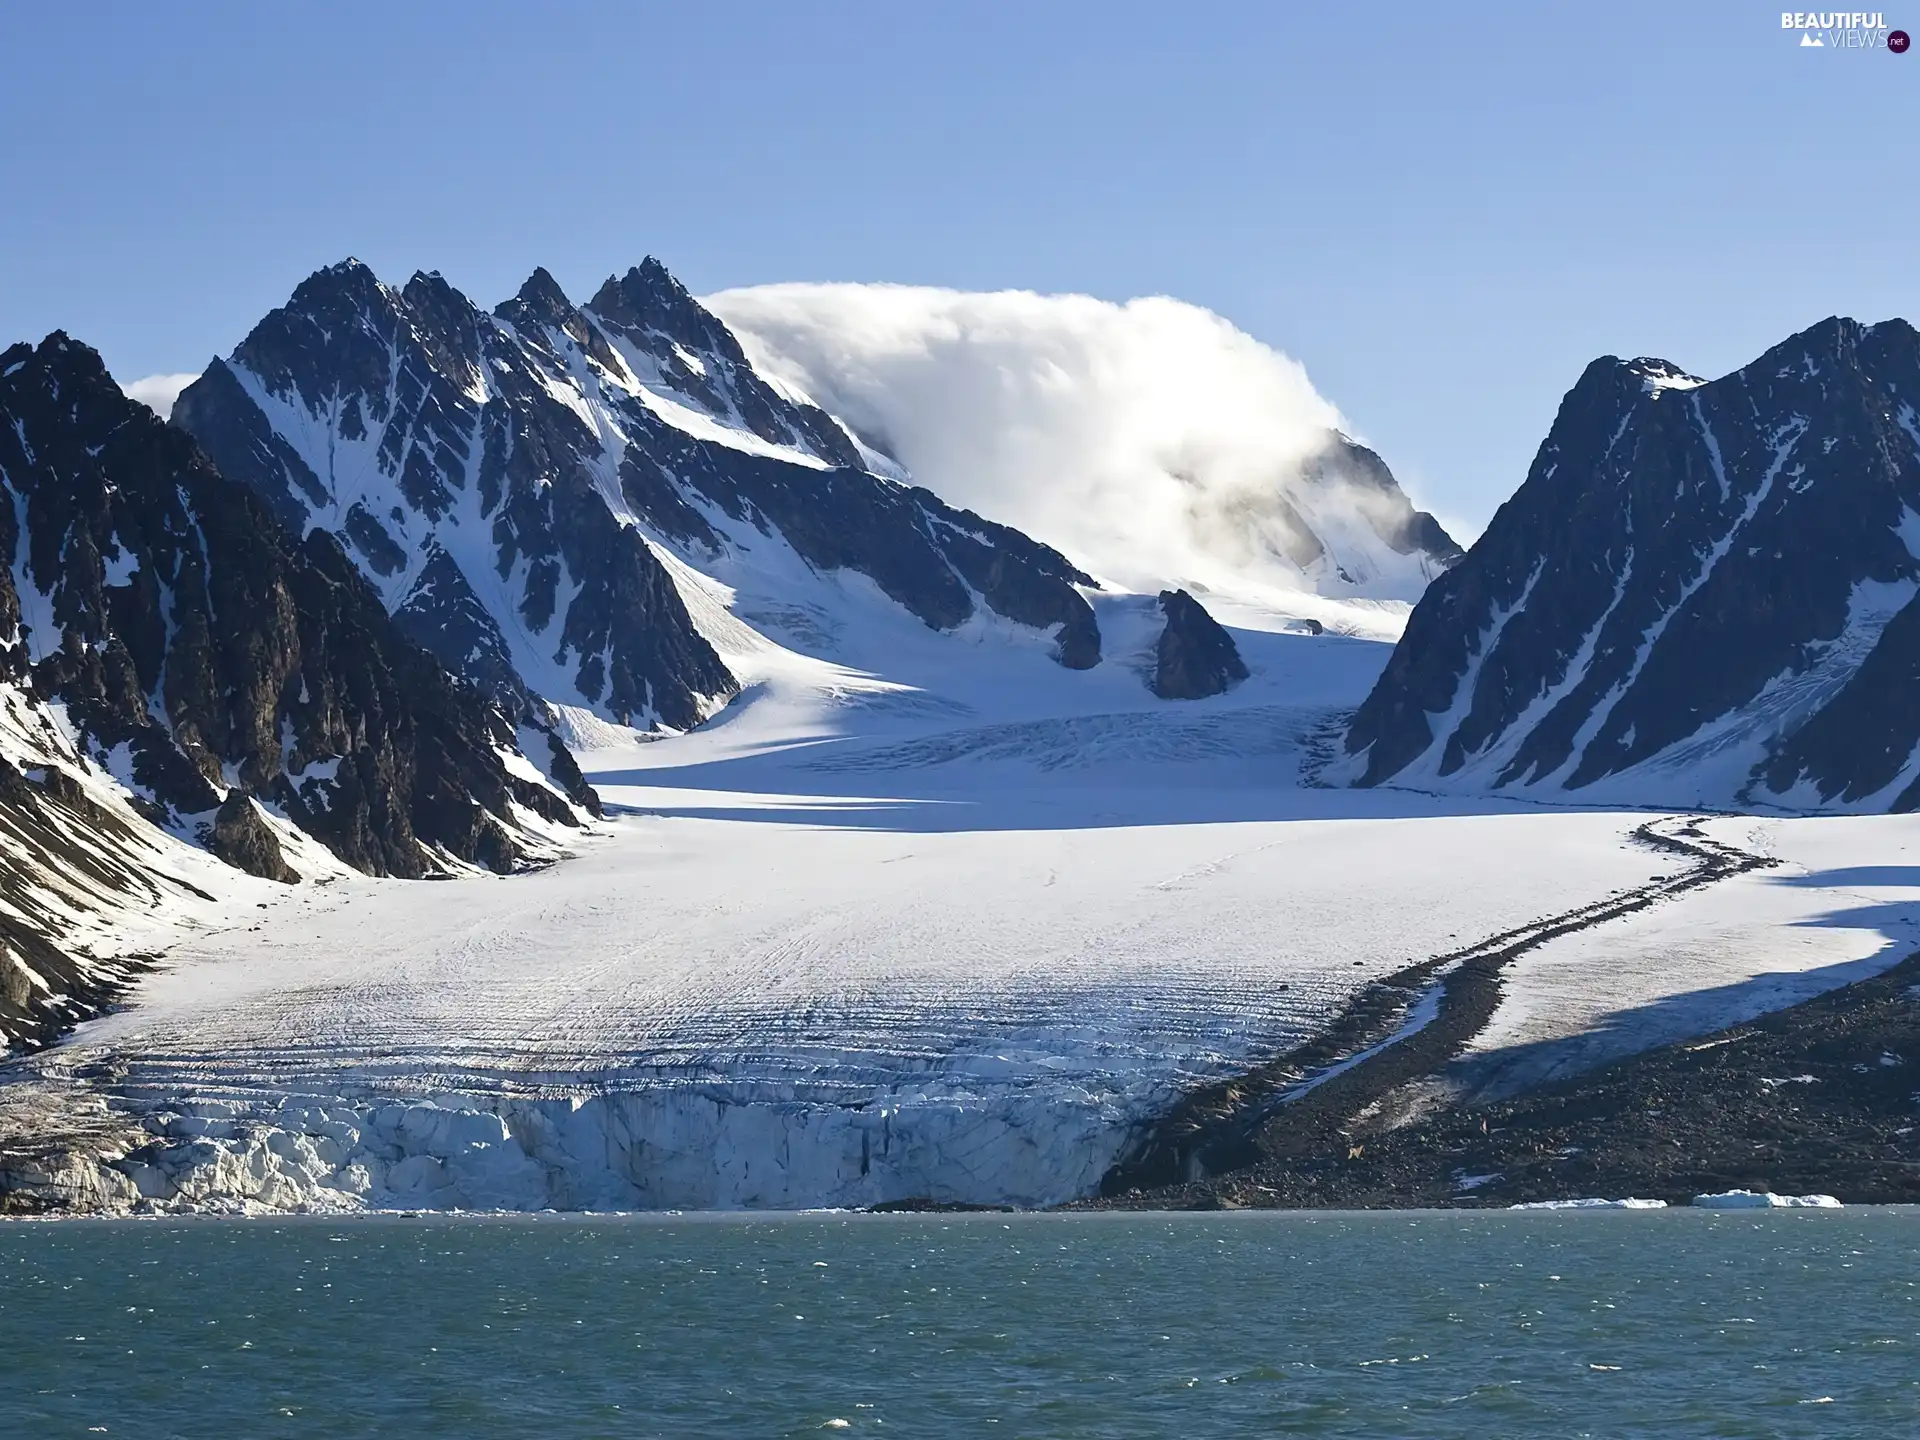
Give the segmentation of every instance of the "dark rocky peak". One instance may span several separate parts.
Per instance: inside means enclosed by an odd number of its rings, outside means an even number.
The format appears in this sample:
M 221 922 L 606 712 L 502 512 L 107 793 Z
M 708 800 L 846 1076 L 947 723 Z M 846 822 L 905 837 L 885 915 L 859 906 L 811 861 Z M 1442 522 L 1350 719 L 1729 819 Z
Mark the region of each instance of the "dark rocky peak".
M 1568 414 L 1591 410 L 1617 413 L 1658 391 L 1643 367 L 1657 367 L 1663 372 L 1680 370 L 1670 362 L 1656 359 L 1631 361 L 1607 354 L 1588 363 L 1564 397 L 1556 417 L 1555 430 Z
M 1152 689 L 1162 699 L 1199 699 L 1219 694 L 1248 677 L 1248 670 L 1229 632 L 1219 624 L 1191 594 L 1183 589 L 1160 592 L 1157 602 L 1166 619 L 1156 647 Z
M 1311 483 L 1343 485 L 1368 524 L 1390 548 L 1402 555 L 1425 555 L 1431 562 L 1434 574 L 1458 562 L 1466 553 L 1431 513 L 1417 510 L 1380 454 L 1335 430 L 1324 450 L 1306 464 L 1306 477 Z M 1302 521 L 1300 531 L 1311 537 Z
M 1399 490 L 1398 482 L 1385 462 L 1377 452 L 1336 431 L 1327 450 L 1339 462 L 1342 475 L 1348 482 L 1380 493 L 1393 493 Z
M 486 318 L 473 303 L 437 272 L 415 272 L 400 293 L 400 311 L 412 329 L 413 336 L 428 354 L 435 371 L 469 388 L 483 381 L 481 356 L 490 327 L 485 328 Z
M 350 309 L 376 308 L 383 303 L 386 289 L 373 270 L 354 256 L 317 270 L 295 287 L 289 307 L 312 313 Z
M 1841 404 L 1866 393 L 1898 396 L 1896 408 L 1915 403 L 1908 372 L 1920 361 L 1920 336 L 1908 322 L 1897 318 L 1867 325 L 1847 317 L 1829 317 L 1776 346 L 1736 374 L 1749 378 L 1749 385 L 1778 396 L 1792 395 L 1806 402 L 1829 396 Z
M 630 348 L 628 359 L 643 384 L 662 384 L 725 423 L 740 426 L 770 443 L 802 449 L 833 465 L 864 469 L 857 447 L 839 423 L 818 407 L 789 399 L 756 372 L 730 329 L 706 309 L 651 255 L 621 277 L 610 277 L 587 305 L 592 317 Z
M 1894 337 L 1906 325 L 1900 320 L 1887 321 L 1884 327 L 1864 324 L 1850 317 L 1829 316 L 1792 335 L 1767 351 L 1743 370 L 1767 370 L 1784 377 L 1798 370 L 1803 375 L 1829 361 L 1851 368 L 1861 357 L 1861 349 L 1875 331 L 1886 329 L 1883 340 Z
M 64 400 L 86 411 L 89 419 L 99 422 L 99 406 L 112 404 L 111 395 L 119 391 L 98 353 L 59 329 L 50 333 L 37 347 L 28 342 L 15 343 L 0 354 L 0 392 L 17 400 L 37 393 L 48 403 Z
M 543 326 L 563 331 L 578 320 L 578 312 L 554 277 L 543 267 L 537 267 L 523 284 L 513 298 L 496 306 L 494 314 L 517 325 Z
M 307 293 L 318 313 L 293 302 L 265 318 L 225 365 L 217 362 L 180 396 L 173 415 L 227 474 L 251 487 L 289 524 L 339 535 L 392 615 L 451 670 L 536 724 L 548 722 L 547 704 L 582 705 L 623 724 L 689 726 L 738 687 L 695 630 L 677 592 L 641 536 L 611 511 L 599 479 L 608 441 L 581 415 L 595 403 L 607 413 L 632 398 L 588 383 L 576 406 L 553 396 L 582 382 L 569 355 L 581 339 L 611 374 L 625 368 L 589 319 L 570 307 L 550 276 L 535 277 L 507 307 L 528 323 L 485 315 L 438 275 L 421 274 L 399 291 L 376 286 L 377 310 L 326 311 L 340 296 L 324 284 Z M 636 432 L 655 423 L 636 403 L 626 421 Z M 552 330 L 533 313 L 561 322 Z
M 286 305 L 269 313 L 237 347 L 230 363 L 217 361 L 177 400 L 172 420 L 198 437 L 220 467 L 256 489 L 282 519 L 301 528 L 361 498 L 354 491 L 385 475 L 408 506 L 438 521 L 467 483 L 488 344 L 493 340 L 492 323 L 438 274 L 417 274 L 399 291 L 380 284 L 364 266 L 352 261 L 309 276 Z M 344 445 L 305 454 L 261 412 L 258 391 L 328 425 Z M 375 467 L 366 462 L 369 445 L 378 457 Z
M 390 376 L 395 339 L 402 326 L 397 296 L 356 259 L 315 272 L 297 286 L 287 304 L 270 312 L 237 347 L 232 359 L 259 380 L 269 394 L 285 398 L 297 397 L 311 410 L 325 406 L 336 397 L 384 396 Z
M 1703 378 L 1693 375 L 1669 361 L 1652 357 L 1640 357 L 1631 361 L 1620 362 L 1629 374 L 1638 377 L 1645 392 L 1656 395 L 1667 390 L 1689 390 L 1707 383 Z
M 296 288 L 287 304 L 269 313 L 238 346 L 232 359 L 260 378 L 272 395 L 299 398 L 311 409 L 341 399 L 361 397 L 384 417 L 387 390 L 395 364 L 413 350 L 426 354 L 433 373 L 463 389 L 480 377 L 483 318 L 471 302 L 437 272 L 417 272 L 398 290 L 384 284 L 362 263 L 352 259 L 312 274 Z
M 742 367 L 746 364 L 744 353 L 729 328 L 701 306 L 657 258 L 649 256 L 622 276 L 608 278 L 587 306 L 607 324 L 632 338 L 653 335 L 681 345 L 698 354 L 709 354 Z
M 494 315 L 512 325 L 524 340 L 543 348 L 548 348 L 548 331 L 565 335 L 609 371 L 618 373 L 623 366 L 597 325 L 573 305 L 552 275 L 541 266 L 536 269 L 512 299 L 497 306 Z
M 387 319 L 395 312 L 397 295 L 366 264 L 352 258 L 314 272 L 296 286 L 286 305 L 275 312 L 315 327 L 329 338 L 345 328 L 370 325 L 381 331 L 388 328 Z
M 1459 783 L 1577 790 L 1633 770 L 1636 797 L 1655 803 L 1730 803 L 1749 781 L 1806 773 L 1823 796 L 1847 726 L 1809 724 L 1845 688 L 1852 714 L 1872 710 L 1850 678 L 1896 675 L 1900 666 L 1860 667 L 1863 654 L 1906 633 L 1889 625 L 1890 611 L 1920 580 L 1914 517 L 1920 510 L 1920 440 L 1911 398 L 1920 393 L 1920 346 L 1904 321 L 1869 327 L 1829 318 L 1716 381 L 1700 381 L 1666 360 L 1602 358 L 1589 366 L 1566 397 L 1525 481 L 1463 561 L 1431 586 L 1347 738 L 1368 782 L 1399 774 L 1419 760 L 1422 774 Z M 1782 744 L 1807 764 L 1767 765 Z M 1796 732 L 1814 737 L 1796 751 Z
M 507 870 L 539 847 L 515 816 L 514 802 L 561 824 L 574 814 L 556 792 L 509 774 L 500 755 L 515 746 L 513 727 L 399 633 L 330 534 L 285 531 L 247 490 L 219 475 L 189 437 L 121 393 L 94 352 L 57 334 L 36 349 L 10 348 L 0 374 L 0 543 L 19 559 L 0 574 L 0 611 L 19 617 L 23 592 L 35 601 L 19 642 L 34 694 L 61 702 L 88 751 L 132 789 L 152 819 L 206 839 L 236 788 L 267 801 L 350 864 L 375 873 L 418 875 L 445 868 L 449 857 Z M 223 833 L 253 832 L 235 801 Z M 256 834 L 232 853 L 266 855 Z

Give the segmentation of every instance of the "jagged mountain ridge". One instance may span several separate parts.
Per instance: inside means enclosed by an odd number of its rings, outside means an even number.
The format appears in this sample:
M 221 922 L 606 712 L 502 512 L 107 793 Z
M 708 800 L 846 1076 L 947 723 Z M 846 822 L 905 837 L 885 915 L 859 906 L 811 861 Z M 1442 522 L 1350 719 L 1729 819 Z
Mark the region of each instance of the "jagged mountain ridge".
M 288 524 L 336 533 L 402 627 L 452 669 L 535 717 L 558 705 L 640 728 L 687 729 L 736 694 L 739 685 L 691 617 L 656 546 L 702 561 L 767 545 L 786 546 L 816 572 L 857 571 L 933 629 L 953 629 L 983 605 L 1012 621 L 1054 633 L 1058 659 L 1072 668 L 1098 663 L 1101 639 L 1092 609 L 1075 587 L 1092 582 L 1051 549 L 867 469 L 856 443 L 829 415 L 756 373 L 729 332 L 651 258 L 576 308 L 543 269 L 490 315 L 432 274 L 391 289 L 354 260 L 318 272 L 179 398 L 172 418 L 198 439 L 224 471 L 252 486 Z
M 56 331 L 38 346 L 17 344 L 0 360 L 0 778 L 0 1045 L 48 1036 L 108 998 L 129 971 L 118 928 L 217 900 L 203 886 L 223 868 L 182 841 L 252 874 L 281 881 L 341 863 L 373 874 L 417 877 L 477 865 L 504 872 L 557 853 L 556 839 L 598 804 L 567 753 L 539 734 L 538 766 L 516 748 L 515 726 L 401 634 L 330 535 L 291 536 L 247 489 L 220 476 L 190 439 L 123 394 L 94 351 Z
M 575 823 L 574 810 L 551 785 L 522 778 L 527 761 L 509 764 L 516 736 L 484 702 L 398 633 L 330 535 L 289 536 L 248 491 L 217 474 L 190 439 L 123 395 L 93 351 L 57 332 L 36 348 L 19 344 L 0 356 L 0 471 L 11 504 L 0 512 L 0 549 L 14 557 L 0 584 L 1 681 L 60 706 L 71 730 L 162 826 L 184 827 L 218 809 L 235 789 L 268 801 L 348 864 L 371 873 L 418 876 L 445 867 L 438 856 L 509 870 L 526 849 L 515 807 L 555 824 Z
M 1347 733 L 1348 773 L 1362 783 L 1402 782 L 1679 803 L 1771 803 L 1797 808 L 1912 808 L 1920 798 L 1920 708 L 1920 453 L 1920 336 L 1903 320 L 1869 326 L 1837 317 L 1816 325 L 1720 380 L 1704 381 L 1663 360 L 1595 360 L 1568 395 L 1524 483 L 1460 564 L 1438 579 L 1412 613 L 1404 638 Z

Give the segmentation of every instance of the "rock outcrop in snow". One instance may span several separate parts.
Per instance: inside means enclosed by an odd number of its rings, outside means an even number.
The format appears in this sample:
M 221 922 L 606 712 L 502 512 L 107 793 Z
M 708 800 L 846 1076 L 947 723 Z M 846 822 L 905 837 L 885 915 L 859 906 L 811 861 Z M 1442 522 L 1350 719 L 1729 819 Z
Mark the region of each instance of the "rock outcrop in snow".
M 1157 602 L 1166 619 L 1156 646 L 1151 689 L 1162 699 L 1198 699 L 1220 694 L 1250 674 L 1230 634 L 1185 590 L 1162 591 Z
M 1402 642 L 1347 733 L 1351 773 L 1365 785 L 1390 780 L 1673 804 L 1773 803 L 1798 808 L 1909 809 L 1920 797 L 1920 412 L 1920 336 L 1902 320 L 1872 326 L 1830 318 L 1719 381 L 1702 381 L 1661 360 L 1596 360 L 1568 395 L 1525 483 L 1460 564 L 1438 579 L 1413 612 Z

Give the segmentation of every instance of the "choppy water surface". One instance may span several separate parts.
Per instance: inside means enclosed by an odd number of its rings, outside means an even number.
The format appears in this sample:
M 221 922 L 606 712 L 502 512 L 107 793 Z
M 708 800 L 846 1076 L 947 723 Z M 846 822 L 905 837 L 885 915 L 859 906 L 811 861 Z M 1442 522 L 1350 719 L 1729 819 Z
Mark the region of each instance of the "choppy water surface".
M 217 1221 L 0 1225 L 0 1435 L 574 1437 L 873 1434 L 1064 1437 L 1294 1434 L 1392 1436 L 1816 1436 L 1920 1434 L 1920 1215 L 1907 1210 L 1830 1213 L 1692 1213 L 866 1217 L 812 1216 L 773 1219 Z

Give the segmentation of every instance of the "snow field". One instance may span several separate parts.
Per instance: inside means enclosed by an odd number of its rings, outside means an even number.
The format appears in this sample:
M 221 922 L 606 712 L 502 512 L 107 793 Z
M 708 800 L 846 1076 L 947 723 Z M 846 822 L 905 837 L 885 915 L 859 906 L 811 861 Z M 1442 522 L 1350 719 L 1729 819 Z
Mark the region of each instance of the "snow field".
M 141 1006 L 88 1027 L 80 1042 L 126 1060 L 121 1092 L 163 1113 L 186 1097 L 223 1098 L 267 1125 L 286 1107 L 354 1107 L 359 1138 L 340 1157 L 369 1171 L 363 1192 L 421 1205 L 419 1168 L 383 1182 L 361 1152 L 371 1116 L 402 1100 L 478 1108 L 546 1169 L 510 1177 L 471 1147 L 444 1155 L 413 1133 L 378 1138 L 388 1168 L 422 1153 L 450 1166 L 443 1203 L 708 1206 L 876 1203 L 900 1198 L 1043 1203 L 1086 1193 L 1117 1156 L 1131 1129 L 1189 1085 L 1305 1037 L 1359 984 L 1473 933 L 1519 923 L 1565 900 L 1569 866 L 1594 895 L 1645 880 L 1666 862 L 1623 844 L 1630 817 L 1538 814 L 1162 824 L 1082 823 L 1054 830 L 894 829 L 884 799 L 793 815 L 810 797 L 742 796 L 739 808 L 689 814 L 709 793 L 649 790 L 658 814 L 621 819 L 579 859 L 534 877 L 431 886 L 346 882 L 283 903 L 259 928 L 199 940 L 144 985 Z
M 1713 818 L 1702 827 L 1708 836 L 1781 861 L 1775 868 L 1753 871 L 1602 927 L 1559 938 L 1520 958 L 1505 973 L 1505 1000 L 1457 1069 L 1485 1094 L 1500 1094 L 1777 1010 L 1886 969 L 1920 947 L 1920 815 Z
M 583 723 L 584 765 L 610 810 L 572 859 L 536 875 L 422 884 L 349 877 L 270 891 L 244 924 L 177 946 L 127 1010 L 82 1028 L 61 1063 L 112 1060 L 116 1101 L 160 1142 L 136 1183 L 161 1208 L 709 1208 L 865 1205 L 901 1200 L 1042 1205 L 1089 1193 L 1140 1128 L 1186 1087 L 1246 1067 L 1322 1027 L 1360 986 L 1410 963 L 1676 872 L 1681 862 L 1628 842 L 1648 814 L 1312 786 L 1312 765 L 1387 656 L 1377 640 L 1296 634 L 1298 609 L 1209 596 L 1254 670 L 1249 681 L 1208 702 L 1157 702 L 1136 674 L 1151 597 L 1096 595 L 1115 663 L 1071 673 L 1049 659 L 1047 637 L 983 614 L 945 636 L 925 629 L 856 575 L 762 574 L 744 562 L 710 574 L 674 567 L 691 609 L 744 682 L 744 696 L 692 734 L 647 743 Z M 1870 821 L 1722 821 L 1709 832 L 1747 849 L 1769 844 L 1797 865 L 1742 878 L 1550 945 L 1520 961 L 1484 1048 L 1509 1056 L 1538 1037 L 1625 1035 L 1640 1008 L 1706 1029 L 1722 1013 L 1713 997 L 1788 971 L 1820 989 L 1889 945 L 1887 914 L 1820 927 L 1840 891 L 1876 883 L 1849 871 L 1894 834 Z M 1801 825 L 1861 825 L 1856 843 L 1804 848 Z
M 1674 861 L 1625 842 L 1641 815 L 1555 811 L 1302 787 L 1303 747 L 1386 652 L 1380 644 L 1290 634 L 1240 630 L 1255 677 L 1225 697 L 1186 706 L 1158 702 L 1122 667 L 1066 673 L 1033 637 L 987 631 L 970 644 L 914 628 L 864 631 L 870 669 L 813 659 L 767 644 L 745 696 L 714 723 L 677 740 L 611 746 L 583 757 L 613 816 L 569 861 L 536 875 L 429 885 L 351 878 L 275 893 L 253 922 L 176 948 L 130 1009 L 84 1028 L 71 1050 L 116 1057 L 118 1095 L 170 1144 L 148 1187 L 167 1204 L 633 1207 L 853 1205 L 904 1199 L 1041 1204 L 1083 1195 L 1175 1093 L 1305 1037 L 1365 982 L 1427 955 L 1668 872 Z M 226 1128 L 197 1135 L 177 1123 L 211 1105 Z M 353 1132 L 309 1134 L 315 1112 Z M 473 1118 L 448 1142 L 439 1114 Z

